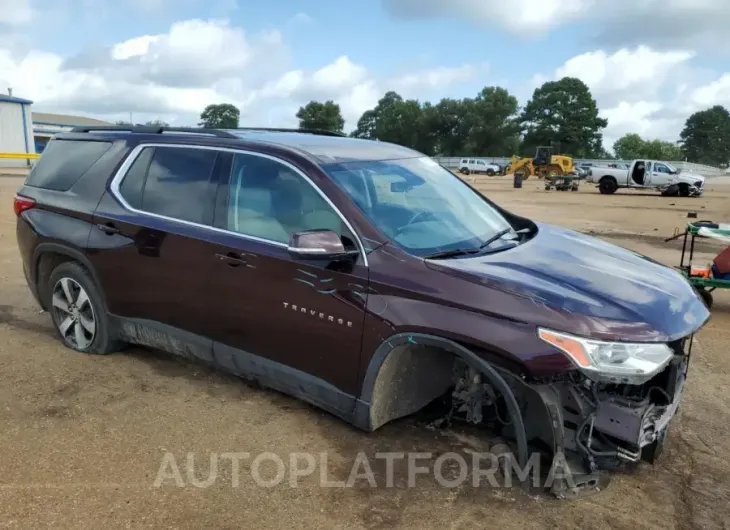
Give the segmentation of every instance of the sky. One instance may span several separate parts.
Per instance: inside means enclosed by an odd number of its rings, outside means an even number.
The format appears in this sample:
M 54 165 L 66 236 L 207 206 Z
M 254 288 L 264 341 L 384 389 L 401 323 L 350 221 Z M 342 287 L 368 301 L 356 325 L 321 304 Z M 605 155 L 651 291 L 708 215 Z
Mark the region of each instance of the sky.
M 626 132 L 675 142 L 689 114 L 719 104 L 730 107 L 730 0 L 390 0 L 0 0 L 0 94 L 12 87 L 13 95 L 33 100 L 36 111 L 83 115 L 112 121 L 131 118 L 136 122 L 160 119 L 175 125 L 195 125 L 206 104 L 231 102 L 241 109 L 241 126 L 297 126 L 296 110 L 311 100 L 335 100 L 341 107 L 348 131 L 354 128 L 361 113 L 373 107 L 386 91 L 395 90 L 404 97 L 436 102 L 443 97 L 474 97 L 483 86 L 503 86 L 524 105 L 536 87 L 549 80 L 572 75 L 588 83 L 608 124 L 603 137 L 607 147 Z

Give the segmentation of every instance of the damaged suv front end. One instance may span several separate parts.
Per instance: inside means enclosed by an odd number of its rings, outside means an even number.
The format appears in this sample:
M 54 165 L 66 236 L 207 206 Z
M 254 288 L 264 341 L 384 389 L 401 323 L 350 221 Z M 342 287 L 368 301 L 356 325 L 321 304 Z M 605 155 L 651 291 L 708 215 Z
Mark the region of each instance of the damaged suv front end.
M 555 481 L 549 486 L 558 497 L 573 497 L 601 489 L 607 481 L 606 471 L 643 460 L 652 462 L 660 455 L 670 422 L 677 412 L 688 369 L 693 336 L 709 320 L 709 311 L 690 284 L 678 272 L 644 256 L 587 235 L 520 217 L 498 207 L 447 171 L 427 160 L 409 160 L 335 165 L 330 173 L 383 235 L 369 255 L 370 279 L 364 335 L 365 351 L 376 352 L 365 360 L 363 392 L 358 402 L 357 423 L 372 431 L 396 418 L 407 416 L 433 403 L 444 403 L 444 413 L 436 420 L 439 426 L 456 419 L 481 426 L 509 444 L 523 473 L 533 455 L 567 464 L 570 480 Z
M 540 386 L 539 391 L 553 424 L 553 452 L 565 454 L 573 479 L 573 483 L 556 485 L 553 492 L 562 497 L 571 497 L 600 487 L 606 478 L 600 472 L 643 460 L 653 463 L 662 452 L 670 422 L 678 409 L 689 366 L 693 336 L 667 343 L 625 343 L 592 341 L 542 329 L 538 331 L 540 338 L 562 351 L 575 363 L 577 371 L 564 378 Z

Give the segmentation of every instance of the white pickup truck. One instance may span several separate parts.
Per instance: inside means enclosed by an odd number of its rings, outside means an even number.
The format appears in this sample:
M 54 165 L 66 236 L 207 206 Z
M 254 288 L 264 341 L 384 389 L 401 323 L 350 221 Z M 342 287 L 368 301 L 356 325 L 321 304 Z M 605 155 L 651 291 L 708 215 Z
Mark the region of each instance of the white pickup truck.
M 624 169 L 603 167 L 592 167 L 586 181 L 598 184 L 599 191 L 603 194 L 613 194 L 618 188 L 649 189 L 660 191 L 662 195 L 695 197 L 702 195 L 704 190 L 705 176 L 678 170 L 668 163 L 654 160 L 634 160 L 630 165 L 628 171 Z

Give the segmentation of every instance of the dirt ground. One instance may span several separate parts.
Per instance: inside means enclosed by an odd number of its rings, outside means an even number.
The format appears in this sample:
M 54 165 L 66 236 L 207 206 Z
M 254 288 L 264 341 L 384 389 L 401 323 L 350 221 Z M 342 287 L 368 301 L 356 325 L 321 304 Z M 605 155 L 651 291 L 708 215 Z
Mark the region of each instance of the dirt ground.
M 252 480 L 247 461 L 241 463 L 240 484 L 233 484 L 231 464 L 219 465 L 218 479 L 209 487 L 195 487 L 186 472 L 194 468 L 200 481 L 207 475 L 209 455 L 228 452 L 273 453 L 286 459 L 291 452 L 326 453 L 331 479 L 346 479 L 360 450 L 370 457 L 385 451 L 443 452 L 478 450 L 478 441 L 455 430 L 429 430 L 416 419 L 401 420 L 367 436 L 323 412 L 277 393 L 254 388 L 232 377 L 153 351 L 137 349 L 105 357 L 81 355 L 66 349 L 55 339 L 48 314 L 40 314 L 27 291 L 16 246 L 12 198 L 20 178 L 0 177 L 0 528 L 340 528 L 626 528 L 730 528 L 730 292 L 717 293 L 712 321 L 697 335 L 688 385 L 663 458 L 655 467 L 644 465 L 634 472 L 617 474 L 608 488 L 599 495 L 579 501 L 557 501 L 545 496 L 528 496 L 515 488 L 475 488 L 468 482 L 452 490 L 426 476 L 411 489 L 397 473 L 394 487 L 384 487 L 383 468 L 374 467 L 378 488 L 359 480 L 353 488 L 320 487 L 320 471 L 292 485 L 288 478 L 273 488 L 260 487 Z M 670 264 L 679 262 L 678 244 L 664 244 L 663 239 L 685 224 L 687 211 L 698 211 L 698 218 L 730 221 L 730 186 L 711 185 L 704 198 L 670 198 L 626 192 L 604 197 L 588 184 L 577 193 L 544 191 L 540 183 L 529 179 L 520 190 L 513 189 L 509 177 L 480 177 L 474 182 L 486 195 L 514 212 L 597 235 Z M 165 454 L 172 454 L 184 480 L 181 486 L 171 479 L 154 488 Z M 716 250 L 705 245 L 703 258 L 710 258 Z M 185 458 L 190 452 L 198 459 L 193 468 Z

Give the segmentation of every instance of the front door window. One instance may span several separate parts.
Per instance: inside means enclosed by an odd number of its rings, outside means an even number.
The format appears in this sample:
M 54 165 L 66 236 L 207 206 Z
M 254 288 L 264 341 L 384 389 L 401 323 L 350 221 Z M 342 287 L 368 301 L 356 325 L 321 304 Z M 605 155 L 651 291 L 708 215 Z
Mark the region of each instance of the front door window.
M 259 239 L 284 244 L 288 244 L 292 235 L 297 232 L 319 229 L 333 230 L 342 238 L 346 247 L 355 248 L 354 238 L 342 221 L 340 217 L 314 187 L 288 166 L 271 159 L 249 154 L 235 154 L 229 188 L 227 228 L 232 231 Z

